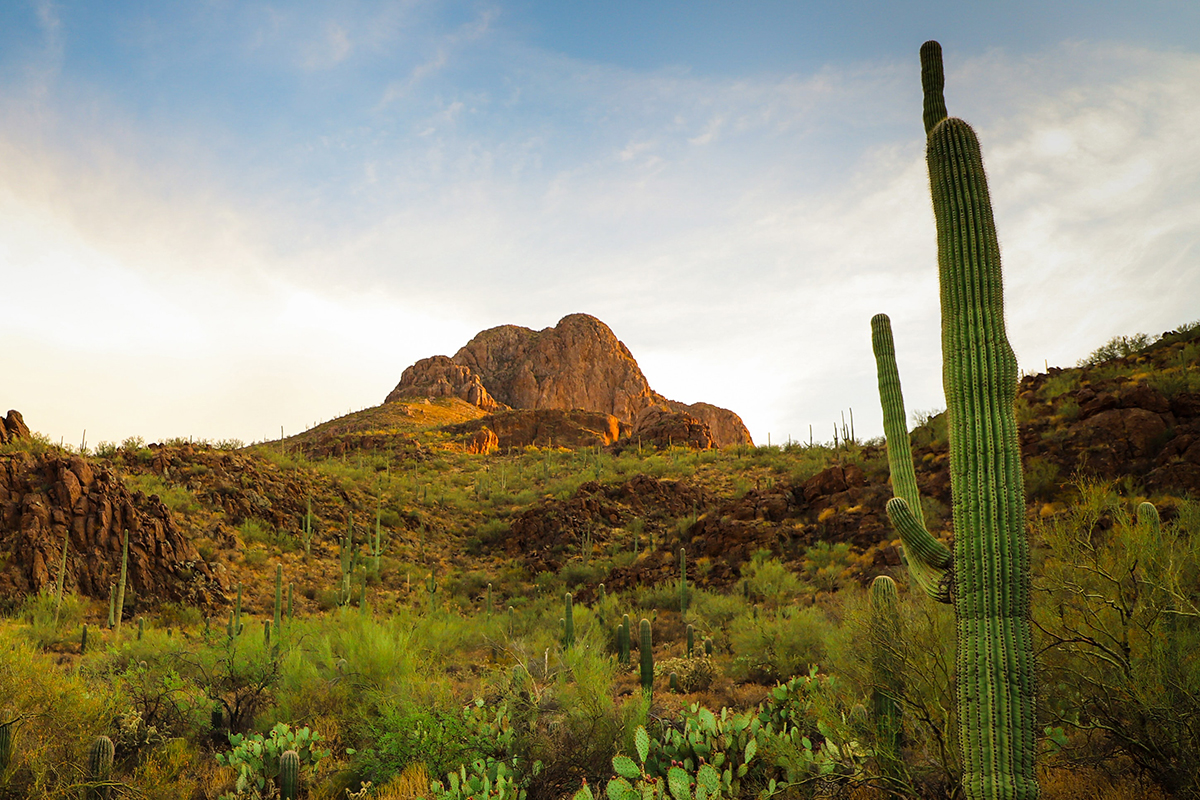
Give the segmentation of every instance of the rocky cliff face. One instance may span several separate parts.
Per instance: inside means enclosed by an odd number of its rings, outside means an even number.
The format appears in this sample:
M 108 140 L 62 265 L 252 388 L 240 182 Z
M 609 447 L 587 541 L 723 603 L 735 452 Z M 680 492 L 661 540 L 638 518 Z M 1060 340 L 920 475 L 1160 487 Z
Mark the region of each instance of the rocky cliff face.
M 423 360 L 405 371 L 398 386 L 387 397 L 388 402 L 402 397 L 455 395 L 490 411 L 493 402 L 517 409 L 581 410 L 610 415 L 630 425 L 647 409 L 656 406 L 683 413 L 707 425 L 716 446 L 753 443 L 741 419 L 731 411 L 703 403 L 690 406 L 670 401 L 653 391 L 631 353 L 603 322 L 587 314 L 573 314 L 562 319 L 555 327 L 537 331 L 509 324 L 480 332 L 452 358 L 441 356 Z
M 0 596 L 15 597 L 37 592 L 56 584 L 64 539 L 69 537 L 65 588 L 96 599 L 107 599 L 110 585 L 119 580 L 123 532 L 129 530 L 128 586 L 139 600 L 176 600 L 204 606 L 219 596 L 222 587 L 194 547 L 180 532 L 165 505 L 156 497 L 130 492 L 109 469 L 99 468 L 82 457 L 51 452 L 37 453 L 21 451 L 0 457 L 0 550 L 11 555 L 0 566 Z

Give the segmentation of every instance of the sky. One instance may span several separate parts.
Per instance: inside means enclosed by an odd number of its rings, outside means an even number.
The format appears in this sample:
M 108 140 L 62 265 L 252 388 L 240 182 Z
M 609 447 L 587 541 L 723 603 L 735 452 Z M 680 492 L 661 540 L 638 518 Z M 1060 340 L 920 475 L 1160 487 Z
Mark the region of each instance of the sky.
M 868 321 L 878 311 L 891 315 L 908 410 L 943 409 L 934 234 L 924 157 L 918 47 L 931 37 L 944 45 L 948 110 L 974 125 L 982 143 L 1004 263 L 1008 332 L 1023 372 L 1073 364 L 1116 335 L 1163 332 L 1200 317 L 1200 11 L 1196 2 L 768 2 L 511 0 L 370 2 L 65 2 L 0 0 L 0 409 L 20 409 L 31 428 L 68 443 L 183 437 L 264 441 L 382 401 L 408 365 L 434 354 L 452 355 L 478 331 L 506 323 L 541 330 L 578 311 L 600 317 L 631 350 L 655 390 L 680 402 L 707 401 L 739 412 L 758 443 L 829 438 L 851 409 L 859 439 L 882 434 Z

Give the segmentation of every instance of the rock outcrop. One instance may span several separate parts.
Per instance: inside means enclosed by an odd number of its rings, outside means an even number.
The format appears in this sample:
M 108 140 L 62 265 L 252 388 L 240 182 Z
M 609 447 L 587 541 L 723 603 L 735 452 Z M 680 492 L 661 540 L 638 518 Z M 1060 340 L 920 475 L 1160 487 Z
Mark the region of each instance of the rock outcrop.
M 42 453 L 20 452 L 0 457 L 0 551 L 11 554 L 0 569 L 0 596 L 14 597 L 34 593 L 56 584 L 64 539 L 69 537 L 65 587 L 86 596 L 104 600 L 120 572 L 123 531 L 129 530 L 128 586 L 139 600 L 175 600 L 203 606 L 217 599 L 222 587 L 189 540 L 183 536 L 160 498 L 129 491 L 110 469 L 98 468 L 82 457 L 51 451 Z
M 706 449 L 715 446 L 715 438 L 709 425 L 686 412 L 674 410 L 662 405 L 652 405 L 643 410 L 638 416 L 628 440 L 628 445 L 653 445 L 658 447 L 683 446 L 699 449 Z
M 564 317 L 555 327 L 537 331 L 509 324 L 480 332 L 451 358 L 440 356 L 424 359 L 406 370 L 386 401 L 419 396 L 457 396 L 489 411 L 501 405 L 516 409 L 584 411 L 610 415 L 626 425 L 632 425 L 647 408 L 660 405 L 706 424 L 712 443 L 718 446 L 753 443 L 741 419 L 731 411 L 704 403 L 689 405 L 670 401 L 653 391 L 631 353 L 602 321 L 582 313 Z M 504 434 L 497 430 L 503 447 Z
M 469 452 L 478 452 L 472 447 L 476 437 L 484 430 L 492 433 L 497 447 L 502 451 L 530 446 L 547 447 L 587 447 L 612 445 L 624 434 L 628 434 L 629 428 L 612 415 L 591 411 L 547 409 L 517 409 L 504 411 L 476 420 L 443 428 L 450 435 L 464 435 L 468 437 L 465 443 Z
M 0 419 L 0 444 L 4 444 L 20 438 L 29 438 L 30 432 L 23 419 L 21 414 L 15 410 L 9 410 L 7 417 Z
M 470 367 L 459 364 L 445 356 L 434 356 L 420 361 L 404 370 L 399 385 L 385 398 L 385 403 L 412 397 L 457 397 L 485 410 L 495 410 L 500 406 L 488 392 L 478 376 Z

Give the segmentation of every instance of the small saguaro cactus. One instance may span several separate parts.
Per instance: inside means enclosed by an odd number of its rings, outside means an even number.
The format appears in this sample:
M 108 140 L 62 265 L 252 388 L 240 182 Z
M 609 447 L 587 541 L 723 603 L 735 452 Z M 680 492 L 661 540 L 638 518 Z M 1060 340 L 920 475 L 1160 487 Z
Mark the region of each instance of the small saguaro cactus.
M 624 665 L 629 665 L 631 660 L 630 656 L 631 650 L 631 638 L 630 619 L 628 614 L 625 614 L 618 629 L 618 640 L 619 662 Z
M 1161 536 L 1161 526 L 1159 513 L 1155 505 L 1149 502 L 1141 502 L 1137 509 L 1137 519 L 1140 526 L 1145 527 L 1156 540 Z
M 897 591 L 895 582 L 889 577 L 881 575 L 875 578 L 871 585 L 870 598 L 870 642 L 872 674 L 872 698 L 877 744 L 876 753 L 881 770 L 886 777 L 897 779 L 902 777 L 903 763 L 900 759 L 902 727 L 899 699 L 903 691 L 902 657 L 899 650 L 900 632 Z
M 486 594 L 486 600 L 485 609 L 487 618 L 490 619 L 492 614 L 492 608 L 493 604 L 492 597 L 492 585 L 489 581 L 487 585 Z
M 703 644 L 705 654 L 708 658 L 712 656 L 714 647 L 713 642 L 711 638 L 706 637 Z
M 688 624 L 686 631 L 686 650 L 688 658 L 694 658 L 694 639 L 695 633 L 693 625 Z
M 653 662 L 651 622 L 647 619 L 643 618 L 640 622 L 639 651 L 641 684 L 644 692 L 649 693 L 653 691 Z
M 110 584 L 108 615 L 108 627 L 110 630 L 114 629 L 116 624 L 114 615 L 115 605 L 115 599 L 116 589 L 115 584 Z
M 687 582 L 686 559 L 686 551 L 684 547 L 680 547 L 679 554 L 680 578 L 680 607 L 681 615 L 686 615 L 688 607 L 688 593 Z
M 281 564 L 277 564 L 275 578 L 275 599 L 273 613 L 274 636 L 277 642 L 281 640 L 283 610 L 282 573 L 283 569 Z
M 1025 527 L 1024 489 L 1014 405 L 1018 378 L 1017 363 L 1005 331 L 1000 253 L 978 138 L 968 124 L 946 115 L 941 47 L 931 40 L 920 48 L 928 167 L 937 234 L 944 384 L 948 414 L 955 542 L 953 554 L 925 529 L 915 482 L 889 320 L 882 314 L 871 320 L 894 497 L 887 504 L 888 517 L 902 538 L 913 582 L 936 600 L 953 603 L 958 623 L 956 666 L 958 718 L 965 796 L 970 800 L 1033 800 L 1037 797 L 1033 642 L 1030 615 L 1031 584 L 1029 542 Z
M 671 671 L 668 678 L 670 691 L 673 693 L 679 693 L 680 689 L 679 678 L 678 673 Z
M 87 625 L 85 623 L 82 627 L 80 650 L 80 654 L 81 656 L 85 654 L 87 649 L 88 631 Z
M 300 761 L 298 752 L 294 750 L 288 750 L 281 754 L 279 763 L 280 793 L 281 800 L 296 800 L 298 796 L 300 779 Z
M 118 590 L 115 603 L 115 633 L 120 633 L 125 597 L 127 576 L 129 534 L 128 529 L 125 529 L 123 534 L 121 567 Z
M 0 724 L 0 775 L 2 775 L 8 767 L 11 761 L 13 733 L 15 721 L 10 720 Z
M 137 640 L 142 640 L 144 635 L 145 627 L 145 621 L 144 617 L 138 617 L 138 625 Z
M 602 605 L 606 602 L 606 589 L 605 585 L 602 581 L 598 586 L 598 603 Z
M 89 782 L 96 785 L 90 786 L 86 793 L 87 800 L 107 800 L 110 794 L 107 784 L 111 777 L 114 755 L 114 745 L 109 737 L 101 735 L 94 740 L 89 751 L 87 771 Z
M 574 646 L 575 638 L 575 633 L 573 609 L 573 600 L 571 592 L 566 592 L 565 597 L 564 634 L 564 648 L 570 648 Z

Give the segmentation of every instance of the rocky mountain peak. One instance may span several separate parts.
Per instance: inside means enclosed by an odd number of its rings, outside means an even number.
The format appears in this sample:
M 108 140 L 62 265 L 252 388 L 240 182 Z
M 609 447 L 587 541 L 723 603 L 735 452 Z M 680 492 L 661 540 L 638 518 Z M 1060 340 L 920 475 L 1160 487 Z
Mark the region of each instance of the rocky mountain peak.
M 581 410 L 611 415 L 623 423 L 634 425 L 647 409 L 658 406 L 671 413 L 687 417 L 710 428 L 712 441 L 719 446 L 753 442 L 741 419 L 734 412 L 704 403 L 688 405 L 671 401 L 654 392 L 630 351 L 601 320 L 583 313 L 565 316 L 556 326 L 538 331 L 515 325 L 505 325 L 481 331 L 451 358 L 441 356 L 425 359 L 405 370 L 398 385 L 387 397 L 388 402 L 405 397 L 454 395 L 489 411 L 501 405 L 516 409 Z

